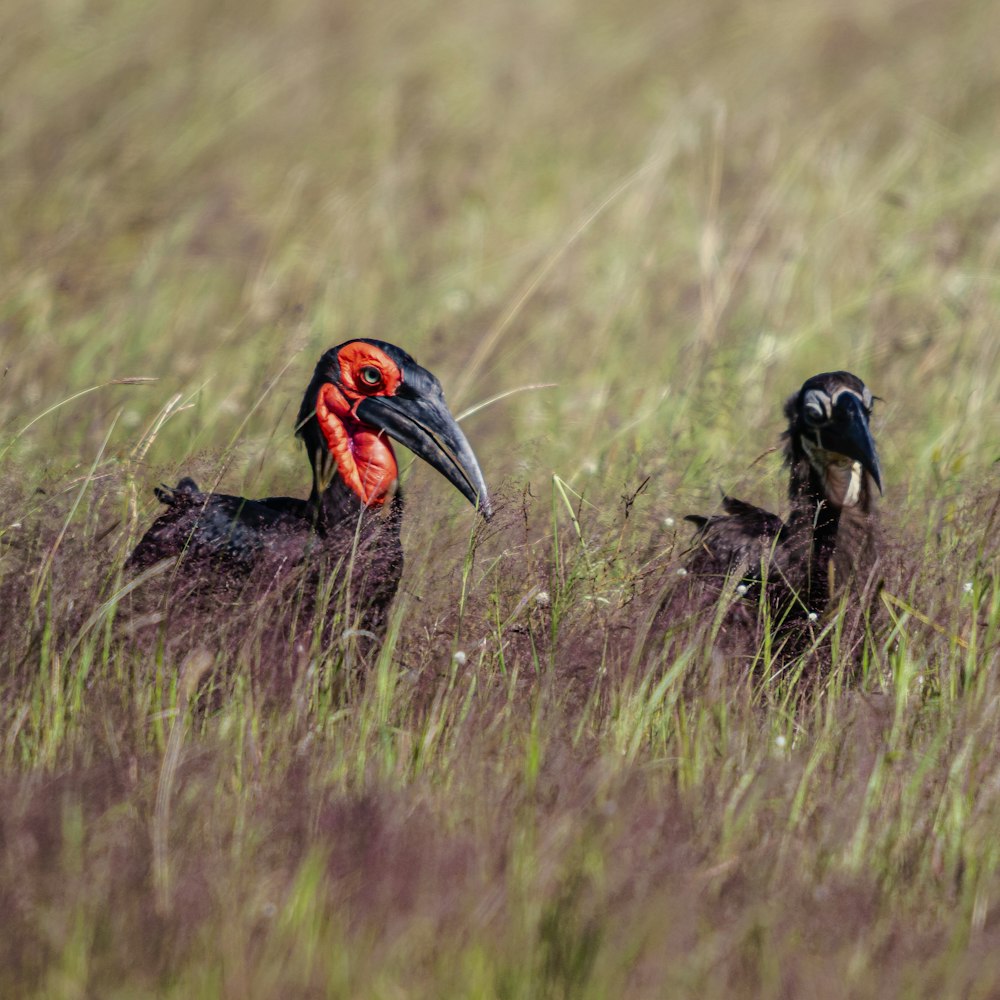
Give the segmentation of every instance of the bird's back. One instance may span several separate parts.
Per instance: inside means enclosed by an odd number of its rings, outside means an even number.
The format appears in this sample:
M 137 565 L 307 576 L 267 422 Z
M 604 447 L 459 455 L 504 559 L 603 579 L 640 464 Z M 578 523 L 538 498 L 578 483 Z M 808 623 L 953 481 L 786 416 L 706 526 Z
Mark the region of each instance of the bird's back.
M 722 502 L 723 513 L 709 516 L 689 515 L 685 519 L 698 526 L 689 562 L 689 570 L 695 574 L 725 576 L 741 567 L 749 573 L 759 575 L 761 564 L 770 560 L 787 535 L 787 528 L 780 517 L 759 507 L 725 495 Z
M 290 620 L 311 621 L 317 610 L 327 619 L 331 606 L 341 601 L 349 619 L 371 633 L 380 634 L 402 573 L 403 555 L 399 534 L 401 499 L 397 497 L 385 512 L 320 510 L 311 501 L 281 496 L 254 500 L 231 495 L 201 492 L 194 481 L 185 477 L 173 488 L 158 488 L 155 495 L 168 507 L 147 531 L 130 556 L 126 567 L 134 573 L 166 560 L 177 560 L 177 569 L 169 579 L 166 602 L 172 613 L 182 607 L 211 615 L 223 610 L 228 617 L 238 612 L 250 615 L 259 623 L 279 624 L 278 632 L 288 633 Z
M 201 492 L 193 479 L 184 477 L 175 488 L 161 487 L 155 490 L 156 496 L 168 508 L 156 520 L 136 546 L 128 559 L 127 569 L 141 570 L 164 559 L 183 556 L 187 567 L 240 574 L 249 573 L 259 561 L 264 550 L 280 544 L 286 547 L 297 539 L 302 543 L 314 530 L 307 502 L 290 497 L 280 497 L 255 500 L 224 494 Z

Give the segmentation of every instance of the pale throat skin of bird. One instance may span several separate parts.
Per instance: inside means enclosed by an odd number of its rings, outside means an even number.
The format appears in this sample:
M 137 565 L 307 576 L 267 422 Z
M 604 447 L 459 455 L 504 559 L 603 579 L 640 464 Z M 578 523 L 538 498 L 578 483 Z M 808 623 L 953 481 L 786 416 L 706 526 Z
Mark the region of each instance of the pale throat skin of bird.
M 810 441 L 806 436 L 802 434 L 801 443 L 812 468 L 822 477 L 826 493 L 839 507 L 848 508 L 856 506 L 860 498 L 864 472 L 860 462 L 840 453 L 829 451 Z

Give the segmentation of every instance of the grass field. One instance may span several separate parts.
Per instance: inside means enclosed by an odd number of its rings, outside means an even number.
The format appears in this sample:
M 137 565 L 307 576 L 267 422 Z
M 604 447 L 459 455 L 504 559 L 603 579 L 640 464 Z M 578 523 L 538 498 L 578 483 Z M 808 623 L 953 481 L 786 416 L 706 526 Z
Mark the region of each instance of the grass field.
M 116 0 L 14 0 L 0 9 L 0 607 L 0 997 L 997 997 L 1000 990 L 1000 70 L 1000 4 L 891 0 L 418 2 L 382 6 L 313 0 L 140 4 Z M 291 423 L 320 351 L 358 334 L 397 342 L 440 377 L 476 449 L 501 511 L 488 528 L 442 479 L 418 462 L 407 470 L 406 570 L 387 640 L 360 683 L 339 684 L 324 660 L 285 699 L 260 694 L 273 665 L 224 629 L 186 645 L 142 637 L 122 561 L 158 509 L 151 487 L 184 474 L 242 495 L 306 494 L 309 472 Z M 882 398 L 873 421 L 886 479 L 887 597 L 860 673 L 838 653 L 822 675 L 720 665 L 707 644 L 645 658 L 635 648 L 650 573 L 671 571 L 689 539 L 682 515 L 716 507 L 719 487 L 772 507 L 784 502 L 779 439 L 784 398 L 817 370 L 852 369 Z

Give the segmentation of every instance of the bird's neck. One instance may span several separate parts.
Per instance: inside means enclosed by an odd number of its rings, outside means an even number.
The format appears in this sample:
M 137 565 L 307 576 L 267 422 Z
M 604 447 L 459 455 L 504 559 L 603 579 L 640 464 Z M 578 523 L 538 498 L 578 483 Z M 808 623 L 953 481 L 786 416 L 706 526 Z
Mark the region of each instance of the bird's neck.
M 381 507 L 395 490 L 398 474 L 398 467 L 392 446 L 384 433 L 358 419 L 353 407 L 337 386 L 327 383 L 321 387 L 317 397 L 316 410 L 317 422 L 337 472 L 323 493 L 329 492 L 337 481 L 364 507 Z M 332 499 L 341 500 L 340 495 L 335 495 Z
M 402 495 L 398 489 L 389 497 L 384 497 L 382 503 L 375 505 L 363 504 L 357 495 L 338 474 L 334 476 L 324 490 L 320 490 L 315 485 L 309 502 L 313 508 L 317 528 L 322 535 L 346 524 L 353 530 L 358 524 L 362 524 L 362 534 L 367 535 L 371 530 L 380 529 L 379 525 L 391 528 L 398 534 L 403 507 Z
M 827 600 L 832 590 L 854 573 L 858 566 L 871 551 L 874 541 L 872 517 L 874 502 L 870 477 L 863 472 L 856 503 L 841 506 L 831 498 L 830 475 L 821 475 L 804 456 L 791 462 L 789 486 L 791 509 L 789 524 L 792 534 L 802 539 L 809 552 L 810 578 L 809 589 L 813 603 Z
M 813 539 L 813 551 L 817 555 L 823 552 L 829 555 L 835 546 L 840 522 L 841 508 L 830 501 L 823 483 L 819 475 L 806 458 L 802 458 L 791 465 L 789 484 L 789 498 L 791 503 L 790 526 L 809 532 Z

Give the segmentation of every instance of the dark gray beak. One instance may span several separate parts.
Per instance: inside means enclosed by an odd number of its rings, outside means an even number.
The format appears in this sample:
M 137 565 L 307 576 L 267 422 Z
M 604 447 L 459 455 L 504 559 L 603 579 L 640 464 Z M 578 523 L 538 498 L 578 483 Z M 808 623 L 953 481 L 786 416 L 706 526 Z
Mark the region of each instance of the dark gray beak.
M 440 383 L 429 371 L 415 365 L 406 367 L 403 372 L 404 380 L 394 396 L 371 396 L 362 400 L 355 411 L 363 422 L 383 431 L 439 471 L 472 503 L 487 520 L 492 516 L 492 508 L 484 478 L 475 455 L 446 404 Z
M 883 491 L 880 464 L 874 441 L 870 432 L 868 416 L 860 399 L 851 392 L 844 392 L 837 398 L 830 423 L 824 426 L 820 433 L 822 446 L 826 449 L 843 455 L 859 463 L 870 474 L 882 495 Z

